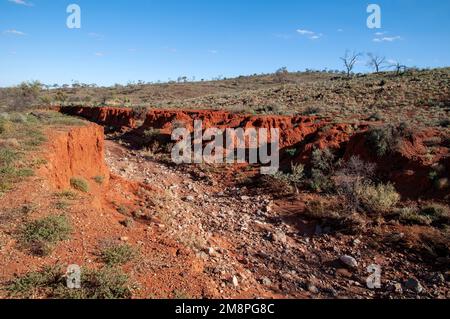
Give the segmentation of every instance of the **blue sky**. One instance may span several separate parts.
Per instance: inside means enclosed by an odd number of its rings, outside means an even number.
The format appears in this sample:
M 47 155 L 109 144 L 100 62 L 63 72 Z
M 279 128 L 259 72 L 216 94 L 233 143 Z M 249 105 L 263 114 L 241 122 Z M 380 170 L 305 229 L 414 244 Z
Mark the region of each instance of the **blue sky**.
M 272 72 L 285 65 L 289 70 L 320 69 L 342 69 L 340 58 L 346 49 L 379 54 L 411 66 L 430 67 L 450 66 L 450 0 L 318 0 L 314 1 L 292 0 L 37 0 L 0 0 L 0 86 L 14 85 L 26 80 L 39 80 L 45 83 L 69 83 L 73 80 L 104 85 L 142 80 L 151 81 L 174 79 L 182 75 L 199 79 L 207 79 L 221 75 L 227 77 L 257 73 Z M 366 28 L 366 8 L 369 3 L 380 4 L 382 11 L 382 28 L 377 30 Z M 81 29 L 68 29 L 66 7 L 74 2 L 81 7 Z M 361 61 L 357 71 L 366 71 L 367 67 Z

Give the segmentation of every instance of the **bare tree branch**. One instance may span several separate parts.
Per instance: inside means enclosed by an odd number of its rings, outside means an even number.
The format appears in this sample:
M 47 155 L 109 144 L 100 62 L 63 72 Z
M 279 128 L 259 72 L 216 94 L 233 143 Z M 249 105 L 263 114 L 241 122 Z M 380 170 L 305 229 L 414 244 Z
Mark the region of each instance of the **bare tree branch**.
M 368 54 L 369 60 L 367 64 L 369 67 L 373 68 L 376 73 L 377 73 L 383 68 L 386 63 L 386 59 L 384 56 L 380 56 L 370 53 Z
M 347 49 L 345 56 L 340 58 L 344 63 L 345 69 L 346 67 L 347 77 L 350 77 L 355 65 L 358 61 L 358 60 L 362 55 L 361 53 L 357 53 L 353 51 L 351 54 Z

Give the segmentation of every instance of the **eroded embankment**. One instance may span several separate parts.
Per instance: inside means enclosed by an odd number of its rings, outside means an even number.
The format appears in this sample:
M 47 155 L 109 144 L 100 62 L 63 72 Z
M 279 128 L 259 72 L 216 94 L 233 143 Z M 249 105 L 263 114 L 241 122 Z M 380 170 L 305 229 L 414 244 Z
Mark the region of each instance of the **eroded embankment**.
M 91 180 L 95 177 L 102 177 L 103 185 L 107 185 L 109 181 L 109 171 L 105 163 L 104 154 L 104 132 L 101 126 L 94 124 L 87 124 L 86 126 L 69 128 L 55 131 L 51 130 L 47 133 L 49 141 L 45 152 L 46 163 L 40 170 L 40 174 L 45 177 L 56 187 L 60 189 L 64 189 L 69 188 L 71 178 L 83 178 L 87 180 Z
M 113 127 L 119 130 L 126 130 L 137 139 L 145 137 L 146 132 L 152 130 L 158 134 L 169 136 L 173 128 L 181 126 L 193 131 L 194 120 L 202 120 L 204 130 L 213 127 L 223 130 L 227 128 L 280 128 L 280 147 L 284 150 L 295 150 L 294 155 L 282 152 L 282 163 L 289 165 L 293 163 L 301 163 L 309 166 L 313 149 L 332 148 L 338 159 L 348 159 L 353 156 L 357 156 L 365 161 L 377 164 L 378 174 L 382 179 L 393 182 L 400 193 L 405 197 L 442 197 L 448 195 L 449 166 L 448 147 L 436 141 L 443 138 L 440 132 L 431 130 L 424 132 L 415 132 L 410 136 L 398 139 L 399 145 L 383 156 L 377 155 L 369 141 L 368 134 L 371 127 L 382 126 L 382 123 L 372 123 L 362 122 L 358 125 L 345 123 L 336 124 L 332 120 L 310 116 L 267 116 L 236 114 L 224 111 L 189 110 L 150 110 L 145 116 L 145 120 L 141 126 L 137 127 L 136 115 L 132 110 L 116 108 L 95 108 L 71 107 L 62 109 L 63 113 L 80 116 L 107 127 Z M 433 148 L 435 153 L 431 155 L 428 145 L 432 142 L 436 144 Z

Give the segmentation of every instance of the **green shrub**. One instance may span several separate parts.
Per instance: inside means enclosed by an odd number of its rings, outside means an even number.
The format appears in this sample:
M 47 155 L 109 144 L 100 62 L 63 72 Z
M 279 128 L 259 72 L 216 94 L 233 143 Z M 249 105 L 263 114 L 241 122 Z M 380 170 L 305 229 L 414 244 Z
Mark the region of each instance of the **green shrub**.
M 450 222 L 450 212 L 449 208 L 443 205 L 437 203 L 433 203 L 431 204 L 426 206 L 421 209 L 421 215 L 429 217 L 431 219 L 432 223 L 443 224 L 448 225 Z
M 65 284 L 65 281 L 62 275 L 62 271 L 60 266 L 51 267 L 46 266 L 41 270 L 43 271 L 31 272 L 21 277 L 16 278 L 7 285 L 5 289 L 9 294 L 10 297 L 29 298 L 39 298 L 38 294 L 47 289 L 54 289 Z
M 100 176 L 95 176 L 93 179 L 96 183 L 100 185 L 103 184 L 105 177 L 103 176 L 98 175 Z
M 334 186 L 332 179 L 335 169 L 335 157 L 330 149 L 317 149 L 312 152 L 311 163 L 312 167 L 311 172 L 310 186 L 314 191 L 321 192 L 328 192 L 332 190 Z
M 375 186 L 371 184 L 367 183 L 359 183 L 355 189 L 356 195 L 360 202 L 363 207 L 368 211 L 372 213 L 385 213 L 390 211 L 400 200 L 400 195 L 396 191 L 392 184 L 386 184 L 388 185 L 380 184 Z
M 71 289 L 67 288 L 65 275 L 62 270 L 61 266 L 45 267 L 41 271 L 29 273 L 10 282 L 5 289 L 9 294 L 10 297 L 28 298 L 37 298 L 74 299 L 123 299 L 132 297 L 129 280 L 128 276 L 119 269 L 108 267 L 98 270 L 86 270 L 82 269 L 81 276 L 81 289 Z
M 432 221 L 432 219 L 428 216 L 427 216 L 420 214 L 420 212 L 417 207 L 404 207 L 399 210 L 399 219 L 402 223 L 406 224 L 415 225 L 431 225 Z
M 385 127 L 381 128 L 375 128 L 371 130 L 367 133 L 367 142 L 371 148 L 375 151 L 378 157 L 382 157 L 388 154 L 393 151 L 396 145 L 395 139 L 392 133 L 392 129 L 389 127 Z
M 50 215 L 50 216 L 26 223 L 20 231 L 19 236 L 20 241 L 35 254 L 40 255 L 48 255 L 52 250 L 55 244 L 68 238 L 72 230 L 72 228 L 66 216 L 62 215 Z
M 11 129 L 11 125 L 9 121 L 0 117 L 0 135 L 4 133 L 6 133 Z
M 70 200 L 74 200 L 77 199 L 77 194 L 75 192 L 68 190 L 66 190 L 59 193 L 57 193 L 54 195 L 58 198 L 61 198 Z
M 77 190 L 85 193 L 89 191 L 89 186 L 87 182 L 87 181 L 82 178 L 71 178 L 70 183 L 72 187 L 73 188 Z
M 128 244 L 121 244 L 112 243 L 105 245 L 101 250 L 101 258 L 103 262 L 110 266 L 115 265 L 121 265 L 126 263 L 130 261 L 136 257 L 136 253 L 135 249 Z

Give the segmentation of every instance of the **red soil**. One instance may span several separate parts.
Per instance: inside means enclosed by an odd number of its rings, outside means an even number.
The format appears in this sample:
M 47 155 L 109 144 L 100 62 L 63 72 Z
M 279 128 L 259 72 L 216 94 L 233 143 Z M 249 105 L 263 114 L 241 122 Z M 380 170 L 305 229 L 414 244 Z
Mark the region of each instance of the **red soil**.
M 73 107 L 65 107 L 60 110 L 65 114 L 83 117 L 88 120 L 99 124 L 105 126 L 112 127 L 116 129 L 131 128 L 135 128 L 136 126 L 135 114 L 133 110 L 128 109 L 114 108 L 105 107 L 99 108 Z
M 52 131 L 47 132 L 50 142 L 47 147 L 47 152 L 46 156 L 47 162 L 40 170 L 40 174 L 53 183 L 58 189 L 67 189 L 70 185 L 70 179 L 73 177 L 84 177 L 88 179 L 101 175 L 104 179 L 103 183 L 106 187 L 109 182 L 109 172 L 104 160 L 104 133 L 102 127 L 97 125 L 92 124 L 85 127 L 72 128 L 65 133 Z

